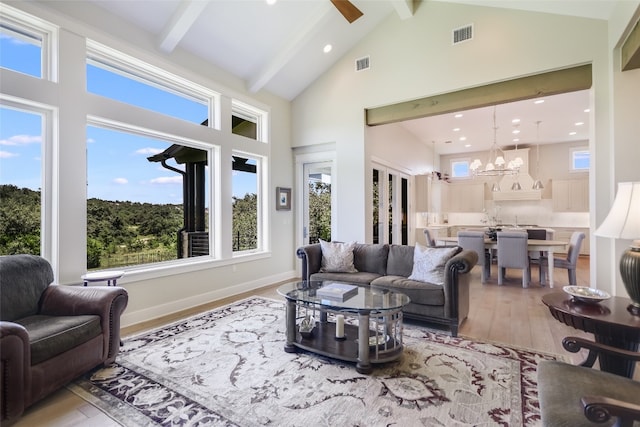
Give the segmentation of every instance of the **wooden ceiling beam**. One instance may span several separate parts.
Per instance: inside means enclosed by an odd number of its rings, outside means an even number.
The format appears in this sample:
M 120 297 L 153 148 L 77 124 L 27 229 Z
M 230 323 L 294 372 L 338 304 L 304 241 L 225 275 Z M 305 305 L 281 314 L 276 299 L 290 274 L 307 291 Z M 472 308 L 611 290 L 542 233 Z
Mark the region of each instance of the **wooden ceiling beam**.
M 640 20 L 639 20 L 623 44 L 621 51 L 621 59 L 622 71 L 626 71 L 634 69 L 640 68 Z
M 592 66 L 588 64 L 571 68 L 534 75 L 438 95 L 365 110 L 366 125 L 373 126 L 420 118 L 517 101 L 588 89 L 592 86 Z

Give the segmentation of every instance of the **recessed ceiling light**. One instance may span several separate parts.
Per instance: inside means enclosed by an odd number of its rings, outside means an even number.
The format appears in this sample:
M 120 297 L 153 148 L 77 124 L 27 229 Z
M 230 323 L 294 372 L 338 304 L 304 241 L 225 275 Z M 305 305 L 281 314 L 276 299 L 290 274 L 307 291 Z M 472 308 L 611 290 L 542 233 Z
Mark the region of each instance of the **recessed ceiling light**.
M 520 130 L 518 129 L 516 129 L 511 132 L 514 134 L 519 134 L 520 132 Z
M 534 104 L 541 104 L 545 102 L 542 98 L 541 100 L 538 100 L 534 101 Z
M 266 2 L 268 5 L 272 5 L 276 3 L 277 0 L 266 0 Z
M 516 118 L 512 120 L 512 123 L 520 123 L 520 119 L 518 118 Z
M 469 148 L 473 145 L 470 144 L 465 144 L 465 148 Z
M 584 109 L 584 111 L 585 113 L 589 113 L 590 111 L 590 109 L 588 108 L 586 109 Z
M 462 113 L 458 113 L 454 115 L 455 118 L 459 118 L 463 117 L 463 114 Z
M 580 126 L 584 125 L 584 122 L 577 122 L 576 121 L 575 126 Z
M 577 134 L 577 132 L 573 131 L 568 134 L 572 136 L 573 136 Z
M 465 141 L 467 139 L 466 136 L 463 136 L 458 139 L 461 141 Z
M 460 131 L 460 128 L 453 128 L 453 131 L 456 132 Z
M 511 141 L 515 142 L 519 142 L 521 140 L 519 138 L 515 138 Z
M 332 49 L 332 45 L 330 44 L 328 44 L 324 46 L 323 51 L 325 53 L 329 53 Z

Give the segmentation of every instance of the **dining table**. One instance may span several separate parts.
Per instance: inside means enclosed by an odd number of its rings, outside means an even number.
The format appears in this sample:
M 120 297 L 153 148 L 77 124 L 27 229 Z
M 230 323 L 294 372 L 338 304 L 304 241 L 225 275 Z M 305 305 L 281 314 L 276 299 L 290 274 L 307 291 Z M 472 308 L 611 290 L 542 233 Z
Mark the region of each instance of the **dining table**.
M 550 240 L 528 239 L 527 242 L 528 251 L 536 251 L 545 252 L 547 256 L 548 268 L 548 279 L 550 288 L 554 288 L 554 281 L 553 277 L 554 267 L 554 250 L 560 248 L 566 247 L 569 243 L 565 241 L 555 240 Z M 498 245 L 497 240 L 493 240 L 487 236 L 484 241 L 486 249 L 492 250 L 493 249 L 497 249 Z M 435 240 L 445 243 L 458 243 L 458 237 L 439 237 Z

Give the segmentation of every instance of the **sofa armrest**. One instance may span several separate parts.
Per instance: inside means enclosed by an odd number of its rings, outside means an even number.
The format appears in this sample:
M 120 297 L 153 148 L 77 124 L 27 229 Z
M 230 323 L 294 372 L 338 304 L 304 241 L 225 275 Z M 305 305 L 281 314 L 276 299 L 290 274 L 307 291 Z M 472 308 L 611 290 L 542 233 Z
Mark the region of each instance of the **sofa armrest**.
M 445 279 L 443 287 L 445 298 L 445 316 L 449 318 L 459 318 L 459 322 L 465 318 L 468 312 L 469 304 L 469 293 L 468 291 L 469 277 L 468 273 L 472 270 L 477 263 L 478 255 L 475 251 L 463 250 L 448 260 L 445 266 Z M 466 289 L 460 290 L 462 284 L 466 285 Z
M 40 313 L 45 315 L 62 316 L 85 315 L 100 315 L 104 340 L 105 356 L 105 365 L 113 362 L 119 350 L 120 342 L 120 318 L 128 303 L 128 293 L 123 287 L 93 286 L 88 287 L 74 286 L 50 285 L 44 292 L 40 301 Z
M 598 423 L 604 423 L 614 418 L 618 418 L 621 422 L 615 425 L 632 425 L 634 420 L 640 420 L 640 406 L 635 404 L 601 396 L 585 396 L 581 398 L 581 403 L 583 404 L 585 417 L 590 421 Z
M 306 245 L 297 249 L 296 253 L 298 258 L 300 258 L 302 263 L 302 280 L 308 281 L 311 275 L 320 271 L 322 260 L 322 253 L 321 246 L 318 242 L 317 244 Z
M 0 363 L 0 384 L 1 420 L 14 419 L 20 416 L 24 411 L 24 396 L 30 393 L 31 375 L 30 366 L 31 354 L 28 333 L 23 326 L 12 322 L 0 321 L 0 354 L 2 355 Z

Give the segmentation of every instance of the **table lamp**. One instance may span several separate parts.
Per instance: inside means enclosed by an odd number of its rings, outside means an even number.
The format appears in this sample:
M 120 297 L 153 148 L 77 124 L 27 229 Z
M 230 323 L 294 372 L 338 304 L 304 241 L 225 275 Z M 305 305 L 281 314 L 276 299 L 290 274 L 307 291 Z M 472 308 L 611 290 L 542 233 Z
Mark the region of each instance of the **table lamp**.
M 640 316 L 640 182 L 623 182 L 618 184 L 618 190 L 613 204 L 607 216 L 603 222 L 597 229 L 595 233 L 596 236 L 633 240 L 632 244 L 622 255 L 619 266 L 621 277 L 632 302 L 627 309 L 634 315 Z

